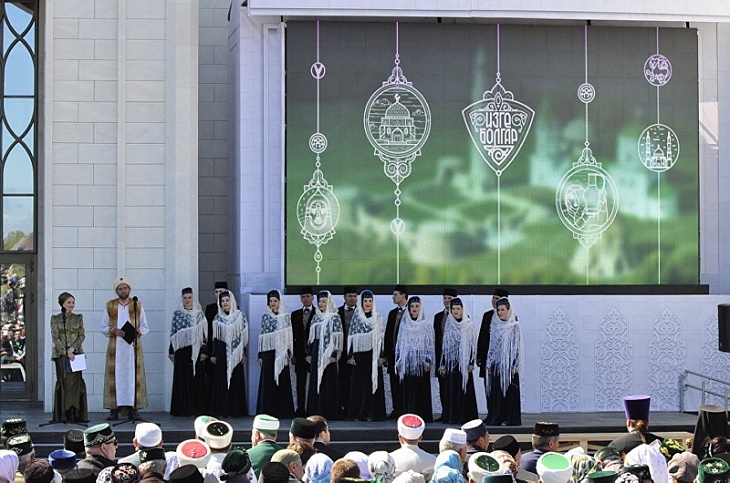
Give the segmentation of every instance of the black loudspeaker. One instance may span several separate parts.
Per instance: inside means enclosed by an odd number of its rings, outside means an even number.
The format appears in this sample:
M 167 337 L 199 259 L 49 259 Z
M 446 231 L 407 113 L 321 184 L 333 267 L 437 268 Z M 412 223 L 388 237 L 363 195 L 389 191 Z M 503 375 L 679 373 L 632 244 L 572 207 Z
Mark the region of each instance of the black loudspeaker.
M 718 334 L 719 350 L 723 352 L 730 352 L 730 304 L 718 304 Z

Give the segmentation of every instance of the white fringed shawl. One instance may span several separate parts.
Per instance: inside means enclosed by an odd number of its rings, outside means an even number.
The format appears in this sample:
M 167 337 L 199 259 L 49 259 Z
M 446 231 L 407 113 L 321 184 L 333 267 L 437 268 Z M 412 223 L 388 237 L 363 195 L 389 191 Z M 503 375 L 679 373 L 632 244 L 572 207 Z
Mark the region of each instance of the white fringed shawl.
M 442 349 L 442 355 L 440 363 L 440 367 L 445 367 L 448 371 L 459 370 L 462 376 L 462 391 L 466 391 L 469 374 L 469 366 L 473 366 L 476 355 L 476 342 L 479 335 L 473 322 L 465 312 L 461 321 L 457 321 L 450 313 L 445 324 Z
M 245 354 L 245 349 L 249 341 L 249 327 L 245 315 L 238 309 L 234 295 L 230 293 L 231 305 L 230 313 L 225 313 L 221 307 L 219 301 L 219 310 L 213 321 L 213 327 L 215 338 L 226 344 L 227 368 L 227 374 L 228 388 L 230 388 L 230 382 L 233 370 L 242 361 Z
M 202 346 L 208 338 L 207 331 L 208 327 L 206 319 L 199 302 L 195 299 L 192 309 L 185 309 L 181 303 L 177 310 L 174 312 L 171 326 L 170 343 L 175 352 L 181 348 L 191 346 L 192 352 L 193 375 L 195 375 L 196 363 Z
M 395 353 L 396 370 L 398 370 L 401 382 L 405 375 L 411 375 L 422 376 L 426 366 L 432 366 L 435 356 L 435 337 L 433 325 L 425 316 L 422 309 L 416 321 L 412 319 L 407 308 L 400 324 Z
M 507 390 L 510 385 L 513 373 L 524 374 L 524 346 L 520 324 L 517 320 L 511 304 L 508 318 L 505 322 L 499 318 L 496 309 L 492 317 L 490 332 L 490 345 L 487 357 L 487 367 L 494 367 L 500 378 L 500 383 L 503 395 L 506 395 Z
M 328 297 L 328 304 L 325 312 L 321 312 L 318 307 L 311 322 L 308 343 L 311 345 L 315 340 L 319 340 L 317 359 L 317 392 L 319 393 L 321 383 L 324 371 L 334 353 L 343 349 L 343 339 L 342 324 L 332 297 L 330 293 Z
M 378 387 L 378 363 L 383 346 L 384 337 L 383 318 L 377 312 L 373 301 L 373 307 L 368 318 L 359 303 L 357 307 L 351 323 L 350 330 L 348 336 L 348 352 L 366 352 L 372 350 L 371 371 L 372 393 L 374 394 Z
M 279 309 L 279 313 L 275 314 L 268 306 L 262 317 L 261 326 L 261 332 L 258 339 L 258 351 L 262 352 L 274 350 L 274 379 L 277 385 L 279 384 L 279 375 L 283 369 L 287 366 L 293 352 L 293 336 L 290 313 L 286 312 L 282 302 Z

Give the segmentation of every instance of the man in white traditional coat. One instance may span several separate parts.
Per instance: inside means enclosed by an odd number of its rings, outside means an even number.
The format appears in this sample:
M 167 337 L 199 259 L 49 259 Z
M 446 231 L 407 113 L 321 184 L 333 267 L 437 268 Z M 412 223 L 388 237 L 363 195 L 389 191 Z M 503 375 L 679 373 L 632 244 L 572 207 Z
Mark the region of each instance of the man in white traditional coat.
M 103 401 L 104 407 L 110 409 L 108 420 L 117 420 L 121 409 L 131 419 L 138 419 L 137 410 L 146 407 L 148 403 L 142 346 L 139 338 L 149 332 L 149 328 L 143 307 L 136 297 L 130 298 L 132 284 L 127 277 L 118 277 L 114 283 L 114 289 L 118 297 L 107 302 L 103 314 L 100 332 L 109 338 L 107 350 Z

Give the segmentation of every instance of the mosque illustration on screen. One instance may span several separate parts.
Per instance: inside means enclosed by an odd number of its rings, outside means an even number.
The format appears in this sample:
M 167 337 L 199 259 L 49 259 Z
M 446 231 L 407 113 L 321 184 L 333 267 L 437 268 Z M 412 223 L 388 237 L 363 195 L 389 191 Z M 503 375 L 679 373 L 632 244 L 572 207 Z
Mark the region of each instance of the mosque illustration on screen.
M 386 109 L 385 113 L 380 122 L 379 131 L 379 143 L 382 145 L 415 145 L 418 141 L 416 137 L 416 129 L 413 118 L 408 108 L 400 102 L 401 95 L 395 94 L 395 102 Z

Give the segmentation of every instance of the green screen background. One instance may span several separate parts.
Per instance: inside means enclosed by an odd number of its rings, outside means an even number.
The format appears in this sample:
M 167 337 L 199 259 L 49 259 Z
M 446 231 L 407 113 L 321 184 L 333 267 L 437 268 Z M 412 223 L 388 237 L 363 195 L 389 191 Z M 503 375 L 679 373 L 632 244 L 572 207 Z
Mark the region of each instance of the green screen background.
M 393 183 L 383 172 L 383 165 L 366 139 L 362 116 L 369 97 L 392 74 L 395 52 L 395 23 L 321 22 L 319 59 L 327 68 L 320 85 L 320 131 L 328 138 L 328 148 L 321 156 L 322 170 L 339 201 L 341 213 L 334 238 L 322 247 L 320 285 L 388 285 L 396 283 L 415 285 L 626 285 L 659 283 L 659 249 L 661 253 L 661 284 L 697 284 L 699 280 L 697 31 L 693 29 L 659 29 L 659 52 L 671 60 L 673 71 L 671 80 L 659 90 L 660 122 L 673 128 L 682 148 L 677 164 L 661 175 L 661 197 L 657 190 L 657 174 L 644 167 L 637 154 L 637 141 L 643 129 L 657 121 L 657 89 L 643 78 L 644 61 L 658 50 L 656 28 L 588 28 L 588 81 L 596 88 L 596 98 L 589 105 L 589 138 L 594 155 L 617 184 L 620 200 L 617 217 L 588 251 L 560 221 L 554 202 L 559 181 L 579 158 L 585 138 L 585 109 L 575 93 L 585 79 L 584 27 L 501 25 L 500 66 L 502 85 L 536 113 L 523 148 L 501 177 L 501 274 L 497 281 L 497 177 L 473 147 L 460 112 L 494 85 L 497 66 L 497 34 L 495 25 L 476 25 L 400 23 L 399 49 L 402 71 L 427 100 L 432 114 L 431 134 L 412 166 L 412 173 L 401 185 L 401 216 L 407 225 L 400 244 L 400 275 L 396 277 L 396 238 L 388 226 L 395 215 Z M 308 139 L 316 130 L 316 82 L 309 69 L 316 60 L 316 22 L 287 22 L 286 55 L 286 285 L 317 284 L 313 255 L 316 247 L 303 238 L 297 218 L 297 202 L 315 167 L 315 155 L 308 148 Z M 661 203 L 661 242 L 659 247 L 656 203 Z

